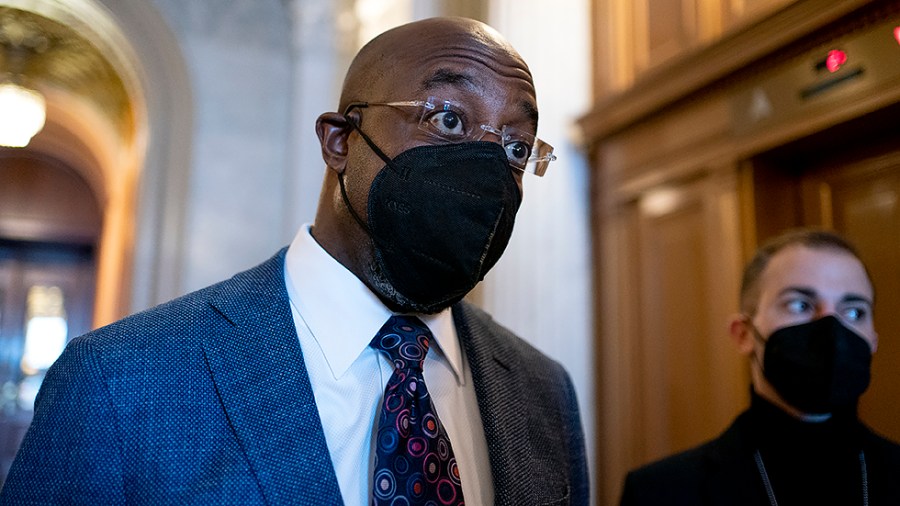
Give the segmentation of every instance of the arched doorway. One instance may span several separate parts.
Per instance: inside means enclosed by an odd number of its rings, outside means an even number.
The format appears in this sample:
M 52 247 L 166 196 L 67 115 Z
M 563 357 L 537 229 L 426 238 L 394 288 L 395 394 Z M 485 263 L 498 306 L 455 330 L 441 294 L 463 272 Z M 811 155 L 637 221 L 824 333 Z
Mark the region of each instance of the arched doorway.
M 10 80 L 26 83 L 31 90 L 42 95 L 46 103 L 46 125 L 25 147 L 11 148 L 25 159 L 53 160 L 67 167 L 81 178 L 100 209 L 102 225 L 95 247 L 98 281 L 96 292 L 94 323 L 101 323 L 120 315 L 127 306 L 131 251 L 133 247 L 134 197 L 144 156 L 146 132 L 143 95 L 132 64 L 124 67 L 116 62 L 127 54 L 128 44 L 123 42 L 117 51 L 106 50 L 104 40 L 117 30 L 95 19 L 91 30 L 84 18 L 89 3 L 73 2 L 64 6 L 52 1 L 23 3 L 15 1 L 0 0 L 0 80 Z M 68 233 L 60 225 L 59 233 Z
M 150 218 L 139 218 L 139 205 L 157 209 L 170 186 L 182 183 L 168 171 L 184 171 L 189 143 L 190 108 L 184 105 L 188 92 L 175 101 L 166 99 L 188 88 L 182 62 L 168 31 L 148 5 L 113 18 L 114 10 L 92 0 L 42 1 L 0 0 L 0 79 L 12 72 L 6 46 L 24 38 L 41 41 L 16 70 L 46 99 L 46 125 L 25 148 L 0 148 L 0 482 L 3 478 L 30 421 L 33 399 L 44 373 L 69 339 L 132 311 L 133 264 L 143 263 L 152 277 L 165 241 L 153 241 L 167 227 L 176 229 L 179 202 L 163 211 L 143 212 Z M 150 250 L 135 254 L 137 236 L 146 235 Z M 169 83 L 144 94 L 158 81 Z M 144 168 L 151 167 L 152 177 L 144 179 Z M 143 53 L 137 57 L 132 44 L 140 46 Z M 136 225 L 140 220 L 148 225 L 142 230 Z
M 0 153 L 0 479 L 5 476 L 32 416 L 34 400 L 45 373 L 70 338 L 91 329 L 96 279 L 95 250 L 102 231 L 102 215 L 96 197 L 87 183 L 74 169 L 55 159 L 11 149 L 2 149 Z

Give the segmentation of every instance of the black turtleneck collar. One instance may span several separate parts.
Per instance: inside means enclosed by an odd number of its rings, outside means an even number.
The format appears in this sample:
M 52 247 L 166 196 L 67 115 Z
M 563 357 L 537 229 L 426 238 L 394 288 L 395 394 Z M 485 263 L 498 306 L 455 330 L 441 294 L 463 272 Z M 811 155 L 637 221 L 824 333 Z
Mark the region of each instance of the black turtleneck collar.
M 805 445 L 816 447 L 848 444 L 857 447 L 862 428 L 858 419 L 856 407 L 836 412 L 823 421 L 808 421 L 796 418 L 752 391 L 750 413 L 756 444 L 766 446 L 796 446 Z
M 763 459 L 779 505 L 808 504 L 862 504 L 862 479 L 860 463 L 861 437 L 864 429 L 858 420 L 855 409 L 834 413 L 827 420 L 819 422 L 806 421 L 793 417 L 753 392 L 749 417 L 753 446 L 758 450 Z

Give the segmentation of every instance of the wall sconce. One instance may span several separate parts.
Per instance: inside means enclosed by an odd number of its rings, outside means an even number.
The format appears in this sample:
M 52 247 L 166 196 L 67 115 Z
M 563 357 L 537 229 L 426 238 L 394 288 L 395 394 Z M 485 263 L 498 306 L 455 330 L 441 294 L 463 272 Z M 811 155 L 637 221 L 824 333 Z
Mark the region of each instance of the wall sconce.
M 45 123 L 46 115 L 46 104 L 43 96 L 38 92 L 10 82 L 0 83 L 0 145 L 8 147 L 25 147 L 34 135 L 41 131 Z

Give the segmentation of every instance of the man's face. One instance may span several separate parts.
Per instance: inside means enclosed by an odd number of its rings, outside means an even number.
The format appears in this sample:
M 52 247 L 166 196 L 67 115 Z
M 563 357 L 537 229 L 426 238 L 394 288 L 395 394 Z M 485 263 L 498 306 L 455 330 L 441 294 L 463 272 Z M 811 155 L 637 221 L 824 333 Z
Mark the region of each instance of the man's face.
M 534 89 L 527 67 L 521 59 L 490 43 L 481 43 L 478 37 L 460 37 L 458 33 L 423 33 L 419 42 L 406 41 L 390 49 L 394 56 L 383 70 L 387 75 L 379 81 L 390 84 L 363 91 L 357 100 L 371 102 L 389 102 L 427 99 L 431 97 L 456 102 L 464 107 L 466 114 L 455 128 L 469 132 L 481 132 L 481 124 L 499 129 L 505 125 L 535 135 L 537 126 L 537 108 Z M 429 136 L 418 127 L 422 111 L 417 108 L 369 107 L 352 111 L 360 127 L 387 156 L 392 158 L 412 147 L 443 142 Z M 350 135 L 345 182 L 353 208 L 365 212 L 370 184 L 385 164 L 355 132 Z M 496 134 L 488 133 L 480 140 L 501 142 Z M 522 191 L 522 173 L 514 170 L 514 175 Z
M 834 248 L 811 248 L 799 245 L 785 247 L 772 257 L 758 280 L 758 302 L 755 314 L 750 317 L 751 327 L 746 320 L 747 316 L 740 317 L 732 322 L 732 332 L 742 352 L 753 357 L 751 368 L 754 390 L 760 395 L 788 412 L 799 416 L 804 414 L 785 401 L 762 372 L 765 344 L 761 339 L 766 340 L 778 329 L 810 322 L 832 315 L 861 337 L 874 353 L 877 346 L 877 335 L 874 329 L 872 312 L 873 288 L 862 263 L 851 254 Z M 758 335 L 754 336 L 754 327 Z
M 499 131 L 505 126 L 532 135 L 536 134 L 538 116 L 534 89 L 530 73 L 521 58 L 489 30 L 472 26 L 466 29 L 444 24 L 425 23 L 411 25 L 390 38 L 381 40 L 372 62 L 367 66 L 365 76 L 373 76 L 362 86 L 349 88 L 342 97 L 342 103 L 369 102 L 372 106 L 349 108 L 346 114 L 386 157 L 393 158 L 414 147 L 457 142 L 436 138 L 433 129 L 445 129 L 448 137 L 477 139 L 502 144 L 499 136 L 484 129 Z M 343 262 L 394 310 L 433 311 L 434 307 L 425 308 L 396 291 L 391 281 L 377 262 L 371 238 L 360 235 L 362 229 L 345 215 L 343 223 L 349 226 L 339 239 L 338 249 L 349 251 L 349 260 Z M 368 201 L 372 183 L 386 163 L 355 129 L 348 130 L 342 176 L 349 206 L 339 203 L 339 212 L 347 214 L 352 207 L 364 223 L 369 223 Z M 431 110 L 424 117 L 422 107 L 375 105 L 398 102 L 423 101 L 431 99 L 440 106 L 446 101 L 454 103 L 452 115 L 446 115 L 441 107 Z M 509 167 L 521 196 L 523 172 Z M 419 126 L 423 118 L 432 128 L 431 134 Z M 508 188 L 498 187 L 497 192 L 508 192 Z
M 759 299 L 756 313 L 751 320 L 762 337 L 768 337 L 777 329 L 813 321 L 828 315 L 834 315 L 864 339 L 874 352 L 877 345 L 877 335 L 874 329 L 872 311 L 873 289 L 862 263 L 849 253 L 830 248 L 812 248 L 796 245 L 781 250 L 772 257 L 759 279 Z

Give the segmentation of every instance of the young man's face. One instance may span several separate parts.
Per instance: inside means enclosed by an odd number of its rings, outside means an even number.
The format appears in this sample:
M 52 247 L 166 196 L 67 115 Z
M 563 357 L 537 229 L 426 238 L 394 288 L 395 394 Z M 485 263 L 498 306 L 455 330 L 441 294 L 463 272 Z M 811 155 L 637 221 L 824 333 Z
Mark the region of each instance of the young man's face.
M 862 263 L 849 253 L 830 248 L 811 248 L 800 245 L 786 247 L 772 257 L 759 278 L 759 298 L 756 312 L 751 320 L 762 337 L 769 337 L 776 329 L 808 322 L 833 314 L 866 341 L 874 353 L 877 345 L 877 335 L 874 329 L 872 311 L 873 289 Z
M 785 247 L 772 257 L 758 279 L 758 298 L 755 314 L 737 316 L 731 323 L 731 332 L 742 353 L 755 358 L 751 362 L 753 388 L 759 395 L 797 416 L 805 414 L 784 400 L 762 372 L 766 341 L 777 330 L 818 320 L 827 316 L 834 316 L 866 342 L 873 353 L 877 347 L 877 335 L 874 329 L 872 312 L 873 288 L 862 263 L 851 254 L 834 248 L 811 248 L 800 245 Z

